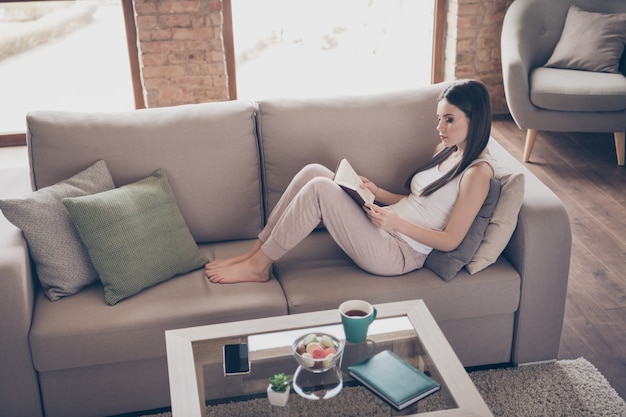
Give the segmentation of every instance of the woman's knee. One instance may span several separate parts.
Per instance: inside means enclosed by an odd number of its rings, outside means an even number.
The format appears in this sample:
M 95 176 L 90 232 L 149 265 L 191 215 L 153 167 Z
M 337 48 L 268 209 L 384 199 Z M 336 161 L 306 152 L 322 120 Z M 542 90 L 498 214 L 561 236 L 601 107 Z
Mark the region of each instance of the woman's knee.
M 319 175 L 309 181 L 310 186 L 314 188 L 317 194 L 322 197 L 334 195 L 336 193 L 340 194 L 345 192 L 335 183 L 332 177 L 320 176 Z
M 299 174 L 307 178 L 312 179 L 317 177 L 332 178 L 334 173 L 326 167 L 320 164 L 316 163 L 311 163 L 302 168 Z
M 315 206 L 320 208 L 324 211 L 329 210 L 334 210 L 333 208 L 342 205 L 342 197 L 347 196 L 347 194 L 330 178 L 323 176 L 315 176 L 307 181 L 302 188 L 300 193 L 302 198 L 311 199 L 310 204 L 315 204 Z

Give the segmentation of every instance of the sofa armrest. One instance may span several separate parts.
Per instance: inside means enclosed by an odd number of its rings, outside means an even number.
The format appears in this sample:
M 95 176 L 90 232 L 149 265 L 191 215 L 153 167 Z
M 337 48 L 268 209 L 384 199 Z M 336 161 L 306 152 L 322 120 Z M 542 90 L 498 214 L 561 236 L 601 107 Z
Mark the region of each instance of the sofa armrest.
M 515 324 L 512 356 L 511 360 L 516 364 L 552 360 L 558 357 L 565 307 L 571 253 L 572 235 L 568 214 L 563 204 L 555 194 L 533 174 L 509 154 L 498 144 L 492 140 L 490 146 L 490 150 L 494 157 L 515 172 L 523 172 L 525 176 L 525 191 L 524 200 L 519 214 L 517 227 L 505 250 L 504 254 L 521 276 L 520 304 L 515 316 Z
M 0 306 L 0 334 L 2 335 L 0 343 L 0 376 L 0 416 L 42 416 L 37 376 L 32 364 L 29 335 L 34 305 L 35 284 L 33 280 L 27 246 L 20 231 L 12 225 L 2 216 L 0 220 L 0 293 L 4 299 Z
M 0 416 L 43 416 L 37 374 L 33 367 L 29 339 L 29 334 L 33 313 L 36 285 L 32 271 L 27 245 L 20 230 L 12 224 L 0 213 L 0 290 L 3 300 L 0 306 L 0 357 Z M 8 190 L 14 191 L 25 182 L 27 187 L 20 189 L 28 191 L 28 172 L 21 169 L 19 175 L 26 178 L 18 178 L 18 171 L 1 170 L 0 185 L 2 185 L 2 194 L 0 198 L 5 198 Z

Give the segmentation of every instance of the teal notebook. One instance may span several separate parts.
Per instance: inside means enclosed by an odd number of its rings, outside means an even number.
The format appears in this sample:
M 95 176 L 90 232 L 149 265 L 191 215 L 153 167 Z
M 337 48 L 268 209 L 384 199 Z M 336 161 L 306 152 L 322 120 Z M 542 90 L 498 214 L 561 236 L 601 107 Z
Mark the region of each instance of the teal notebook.
M 439 390 L 441 386 L 430 377 L 389 350 L 385 350 L 357 364 L 347 367 L 351 376 L 362 383 L 396 408 L 400 410 Z

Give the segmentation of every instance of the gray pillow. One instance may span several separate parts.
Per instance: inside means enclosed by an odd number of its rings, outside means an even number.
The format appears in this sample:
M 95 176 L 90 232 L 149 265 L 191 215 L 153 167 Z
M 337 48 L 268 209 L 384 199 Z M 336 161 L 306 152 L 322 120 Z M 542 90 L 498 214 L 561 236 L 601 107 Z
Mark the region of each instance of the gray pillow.
M 562 34 L 551 56 L 545 66 L 548 67 L 589 71 L 615 73 L 619 71 L 620 62 L 626 41 L 626 13 L 617 13 L 613 14 L 588 12 L 572 4 L 568 11 Z
M 431 252 L 427 257 L 424 265 L 433 271 L 445 281 L 449 281 L 453 279 L 464 266 L 468 264 L 476 252 L 481 243 L 494 211 L 500 195 L 501 187 L 500 181 L 495 179 L 491 179 L 489 192 L 479 212 L 463 240 L 455 250 L 448 252 L 444 252 L 434 249 Z
M 63 199 L 65 204 L 104 286 L 106 303 L 112 305 L 143 290 L 173 277 L 201 267 L 207 263 L 208 259 L 201 255 L 195 241 L 189 231 L 176 203 L 164 170 L 158 170 L 150 176 L 134 183 L 95 195 Z
M 465 267 L 470 274 L 474 274 L 479 272 L 497 261 L 498 258 L 505 249 L 517 226 L 518 217 L 524 199 L 525 187 L 525 178 L 523 173 L 517 173 L 513 174 L 507 169 L 496 162 L 493 163 L 496 171 L 496 178 L 501 182 L 501 188 L 500 195 L 488 225 L 481 243 L 476 252 L 470 261 Z
M 0 208 L 7 219 L 22 231 L 28 245 L 30 254 L 35 264 L 37 275 L 46 296 L 52 301 L 77 293 L 85 286 L 98 281 L 98 276 L 90 261 L 86 250 L 72 223 L 68 212 L 62 202 L 62 198 L 82 196 L 114 189 L 114 184 L 105 161 L 98 161 L 88 168 L 72 177 L 56 184 L 36 191 L 25 197 L 16 199 L 8 199 L 0 201 Z

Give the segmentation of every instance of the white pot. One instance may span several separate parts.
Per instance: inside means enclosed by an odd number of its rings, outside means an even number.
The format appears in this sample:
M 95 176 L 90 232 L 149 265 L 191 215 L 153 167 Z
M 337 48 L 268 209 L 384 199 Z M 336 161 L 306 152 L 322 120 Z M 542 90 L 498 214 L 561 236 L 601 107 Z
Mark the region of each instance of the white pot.
M 271 389 L 271 385 L 269 385 L 267 389 L 267 394 L 270 404 L 278 406 L 285 406 L 288 400 L 290 392 L 290 388 L 283 392 L 278 392 Z

